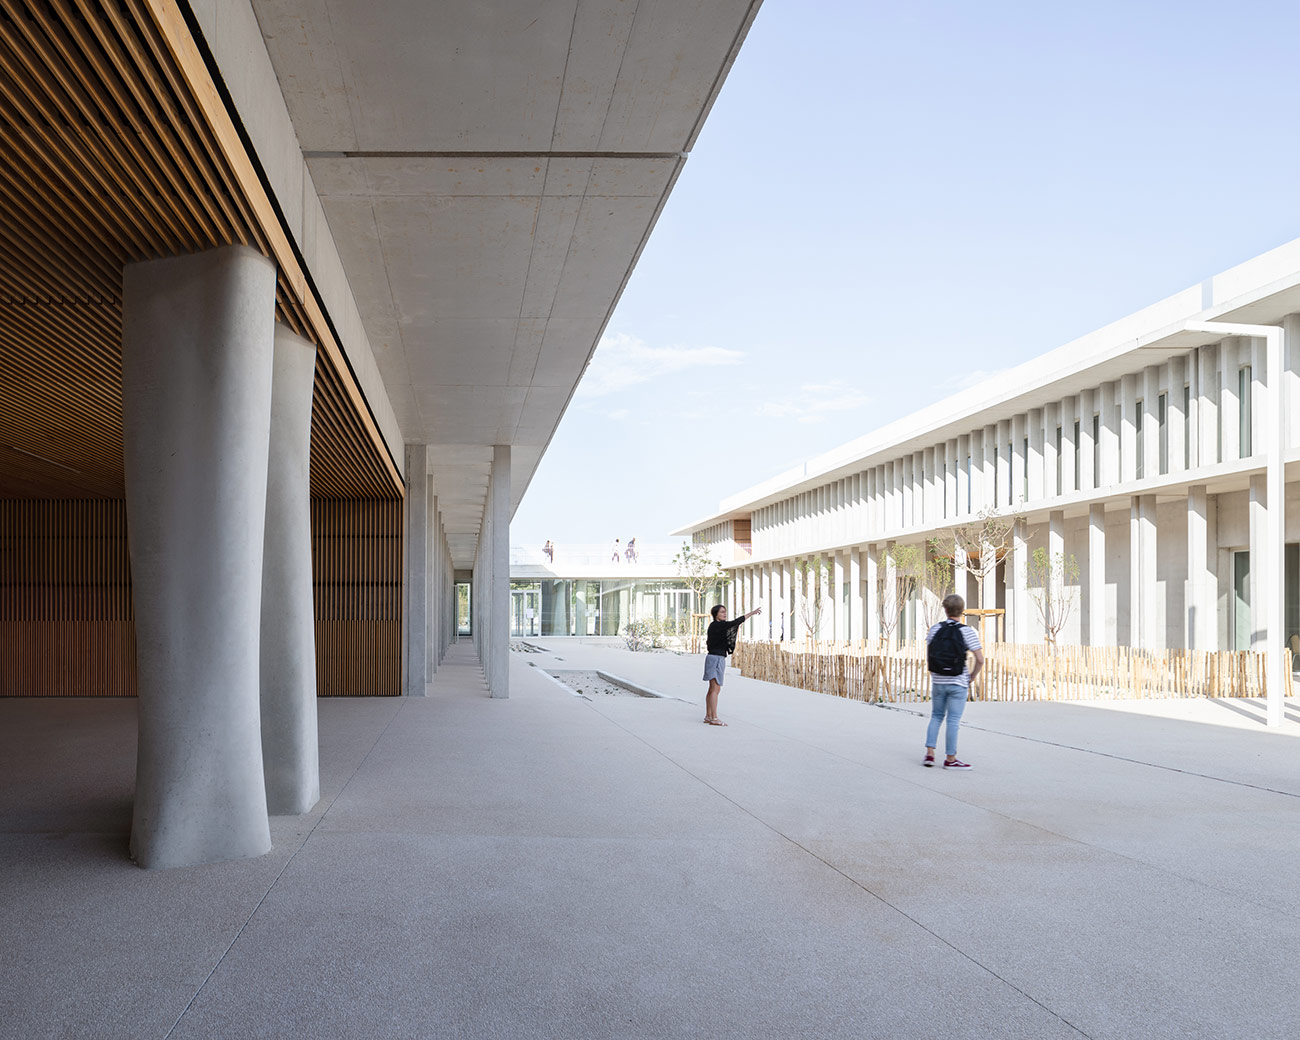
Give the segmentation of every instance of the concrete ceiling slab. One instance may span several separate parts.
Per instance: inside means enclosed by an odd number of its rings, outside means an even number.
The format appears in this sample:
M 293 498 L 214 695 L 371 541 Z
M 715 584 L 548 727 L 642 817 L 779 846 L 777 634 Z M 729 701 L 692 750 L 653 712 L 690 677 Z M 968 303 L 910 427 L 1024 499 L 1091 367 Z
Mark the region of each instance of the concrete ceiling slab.
M 431 467 L 456 567 L 471 566 L 494 444 L 512 445 L 512 511 L 524 493 L 758 7 L 757 0 L 505 0 L 473 4 L 431 4 L 424 0 L 253 0 L 253 5 L 405 439 L 435 446 Z

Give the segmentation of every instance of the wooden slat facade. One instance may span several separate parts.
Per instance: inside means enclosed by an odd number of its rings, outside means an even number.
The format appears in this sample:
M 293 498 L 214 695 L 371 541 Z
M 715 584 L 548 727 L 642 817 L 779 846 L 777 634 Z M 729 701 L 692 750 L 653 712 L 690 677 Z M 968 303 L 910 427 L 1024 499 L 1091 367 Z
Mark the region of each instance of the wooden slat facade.
M 121 277 L 126 263 L 235 244 L 254 247 L 278 263 L 277 318 L 319 346 L 312 434 L 312 494 L 335 498 L 401 497 L 401 482 L 325 318 L 225 109 L 214 109 L 215 88 L 197 58 L 183 67 L 176 55 L 198 53 L 173 0 L 0 0 L 0 498 L 122 498 Z
M 320 693 L 382 695 L 400 693 L 401 480 L 294 248 L 176 0 L 0 0 L 0 695 L 119 696 L 134 695 L 136 671 L 124 502 L 121 375 L 122 273 L 124 264 L 238 243 L 257 249 L 278 264 L 276 318 L 318 345 L 310 454 Z
M 136 664 L 125 504 L 122 500 L 0 500 L 0 696 L 133 696 L 136 692 Z M 394 500 L 314 500 L 312 504 L 312 545 L 318 687 L 320 696 L 395 696 L 401 693 L 402 502 Z

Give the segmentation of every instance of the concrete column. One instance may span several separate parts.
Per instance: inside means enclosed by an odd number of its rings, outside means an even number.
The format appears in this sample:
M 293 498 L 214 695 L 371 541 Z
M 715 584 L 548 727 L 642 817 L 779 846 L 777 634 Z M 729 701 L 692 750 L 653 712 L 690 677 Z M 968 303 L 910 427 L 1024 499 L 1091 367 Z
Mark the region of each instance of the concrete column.
M 1075 472 L 1078 448 L 1074 425 L 1078 418 L 1077 397 L 1067 397 L 1059 404 L 1059 418 L 1061 430 L 1061 456 L 1060 461 L 1061 481 L 1060 494 L 1070 494 L 1079 490 L 1075 478 Z
M 509 579 L 509 528 L 511 497 L 511 446 L 498 444 L 493 446 L 493 460 L 489 478 L 489 506 L 491 513 L 491 539 L 487 548 L 491 558 L 489 598 L 485 611 L 488 628 L 486 633 L 485 656 L 491 665 L 488 681 L 492 698 L 505 698 L 509 696 L 509 618 L 510 602 Z
M 1120 431 L 1118 416 L 1117 384 L 1113 382 L 1103 383 L 1100 389 L 1099 421 L 1099 436 L 1096 450 L 1100 453 L 1100 472 L 1101 478 L 1100 489 L 1108 488 L 1121 481 L 1120 448 Z
M 1179 356 L 1170 359 L 1167 366 L 1168 379 L 1166 431 L 1168 458 L 1168 472 L 1181 473 L 1187 469 L 1188 455 L 1188 442 L 1187 437 L 1189 425 L 1186 408 L 1190 408 L 1190 403 L 1185 405 L 1184 395 L 1189 383 L 1187 376 L 1187 357 Z
M 879 547 L 873 543 L 867 546 L 865 556 L 864 595 L 864 611 L 863 615 L 865 638 L 869 640 L 876 640 L 880 639 L 879 600 Z
M 1122 482 L 1130 482 L 1136 479 L 1138 454 L 1137 445 L 1137 427 L 1138 375 L 1132 373 L 1123 376 L 1119 382 L 1120 391 L 1118 399 L 1120 464 L 1119 477 Z
M 1235 462 L 1240 456 L 1239 421 L 1239 377 L 1238 340 L 1230 337 L 1219 344 L 1219 431 L 1220 459 L 1224 462 Z
M 803 570 L 803 562 L 801 558 L 796 557 L 791 560 L 791 622 L 789 630 L 790 634 L 789 638 L 793 640 L 802 641 L 807 634 L 802 615 L 802 604 L 804 577 Z
M 1250 477 L 1248 505 L 1248 529 L 1250 560 L 1249 585 L 1251 627 L 1250 648 L 1255 651 L 1267 650 L 1270 622 L 1268 592 L 1268 571 L 1281 568 L 1281 560 L 1273 555 L 1268 534 L 1267 474 L 1257 474 Z
M 955 496 L 952 517 L 960 517 L 970 514 L 970 503 L 976 498 L 972 483 L 975 479 L 974 446 L 977 442 L 978 434 L 970 434 L 959 437 L 957 443 Z
M 1045 471 L 1047 459 L 1046 438 L 1046 409 L 1030 409 L 1027 418 L 1028 455 L 1025 460 L 1027 492 L 1026 501 L 1041 501 L 1045 494 L 1049 480 Z
M 1157 631 L 1156 569 L 1157 555 L 1156 532 L 1156 501 L 1154 495 L 1139 495 L 1132 498 L 1130 506 L 1130 646 L 1142 649 L 1163 649 L 1165 644 L 1164 633 Z
M 864 614 L 866 605 L 864 596 L 862 566 L 862 551 L 856 547 L 849 551 L 849 602 L 847 639 L 854 641 L 865 638 L 867 631 Z
M 1267 437 L 1266 431 L 1269 421 L 1266 387 L 1268 373 L 1266 341 L 1262 338 L 1254 338 L 1249 341 L 1251 345 L 1250 350 L 1251 377 L 1247 391 L 1250 395 L 1250 445 L 1246 455 L 1264 454 Z
M 1089 509 L 1087 578 L 1085 585 L 1088 628 L 1087 640 L 1089 645 L 1096 646 L 1112 645 L 1107 622 L 1107 602 L 1105 574 L 1106 534 L 1105 508 L 1103 503 L 1091 503 Z
M 1213 590 L 1209 581 L 1209 551 L 1207 512 L 1207 495 L 1205 485 L 1194 485 L 1188 488 L 1187 505 L 1187 576 L 1184 599 L 1185 631 L 1185 646 L 1190 649 L 1209 649 L 1213 643 L 1210 637 L 1216 614 L 1214 607 L 1217 590 Z
M 782 623 L 780 637 L 784 640 L 790 640 L 794 638 L 794 626 L 793 622 L 794 608 L 794 561 L 789 558 L 782 560 Z
M 1158 407 L 1160 376 L 1160 366 L 1147 366 L 1143 373 L 1141 388 L 1143 402 L 1141 415 L 1142 443 L 1142 471 L 1144 479 L 1151 480 L 1160 476 L 1160 458 L 1159 445 L 1160 437 Z
M 131 841 L 132 856 L 143 867 L 175 867 L 262 855 L 271 849 L 264 782 L 260 716 L 260 633 L 273 356 L 276 269 L 271 262 L 247 247 L 230 247 L 182 257 L 130 264 L 124 269 L 122 367 L 124 465 L 138 664 L 138 761 Z
M 845 606 L 846 564 L 845 551 L 836 551 L 834 555 L 832 582 L 832 592 L 834 603 L 834 637 L 838 642 L 850 638 L 849 633 L 847 611 Z
M 1003 420 L 998 423 L 995 444 L 995 473 L 996 509 L 1005 510 L 1015 501 L 1012 491 L 1011 461 L 1007 449 L 1011 435 L 1011 427 L 1009 421 Z
M 895 622 L 903 607 L 898 595 L 897 568 L 891 550 L 893 542 L 884 547 L 885 554 L 883 562 L 884 578 L 882 584 L 881 611 L 886 613 L 888 622 L 894 624 L 892 644 L 897 646 L 901 639 L 901 634 Z
M 1075 449 L 1079 454 L 1079 474 L 1080 480 L 1078 490 L 1083 491 L 1094 490 L 1096 485 L 1095 476 L 1095 454 L 1097 447 L 1093 430 L 1093 418 L 1097 411 L 1095 391 L 1089 390 L 1079 394 L 1079 406 L 1078 417 L 1080 425 L 1079 439 Z
M 1010 470 L 1011 490 L 1010 501 L 1018 506 L 1027 501 L 1027 472 L 1028 458 L 1026 452 L 1027 433 L 1026 429 L 1027 417 L 1023 413 L 1013 417 L 1011 421 L 1011 457 Z
M 309 475 L 311 417 L 316 355 L 315 346 L 283 326 L 275 326 L 267 492 L 261 597 L 260 672 L 261 737 L 268 811 L 273 814 L 301 814 L 309 811 L 319 799 L 319 757 Z
M 1218 397 L 1219 381 L 1217 375 L 1218 347 L 1206 345 L 1197 350 L 1197 420 L 1196 427 L 1197 449 L 1197 466 L 1213 465 L 1220 461 L 1218 439 Z
M 1285 613 L 1284 577 L 1285 545 L 1285 510 L 1284 459 L 1286 420 L 1283 411 L 1285 389 L 1284 358 L 1290 335 L 1286 328 L 1275 338 L 1266 341 L 1267 395 L 1262 394 L 1258 411 L 1260 426 L 1256 452 L 1264 454 L 1266 465 L 1267 516 L 1264 534 L 1267 564 L 1260 592 L 1260 602 L 1264 608 L 1260 626 L 1264 645 L 1268 651 L 1267 661 L 1268 691 L 1266 710 L 1267 724 L 1271 727 L 1281 727 L 1284 717 L 1284 698 L 1292 693 L 1292 674 L 1284 659 Z
M 427 659 L 429 578 L 428 541 L 428 445 L 411 443 L 405 446 L 404 564 L 402 636 L 403 658 L 403 692 L 405 696 L 425 696 L 429 679 L 426 664 Z
M 1015 635 L 1009 636 L 1014 642 L 1023 644 L 1029 641 L 1029 609 L 1027 583 L 1028 548 L 1026 522 L 1022 519 L 1016 521 L 1013 528 L 1011 565 L 1008 569 L 1008 583 L 1010 587 L 1006 599 L 1012 613 L 1011 624 Z
M 1063 568 L 1065 553 L 1064 530 L 1064 511 L 1054 510 L 1049 513 L 1047 550 L 1050 564 L 1052 585 L 1050 602 L 1054 611 L 1059 611 L 1064 603 L 1065 589 Z
M 998 425 L 988 425 L 984 427 L 981 439 L 981 470 L 982 494 L 976 512 L 988 508 L 1001 508 L 1001 503 L 997 494 L 998 443 Z
M 1300 407 L 1300 314 L 1290 314 L 1283 319 L 1284 339 L 1283 361 L 1281 367 L 1283 375 L 1281 393 L 1283 423 L 1279 432 L 1285 445 L 1294 446 L 1300 443 L 1300 422 L 1294 414 Z

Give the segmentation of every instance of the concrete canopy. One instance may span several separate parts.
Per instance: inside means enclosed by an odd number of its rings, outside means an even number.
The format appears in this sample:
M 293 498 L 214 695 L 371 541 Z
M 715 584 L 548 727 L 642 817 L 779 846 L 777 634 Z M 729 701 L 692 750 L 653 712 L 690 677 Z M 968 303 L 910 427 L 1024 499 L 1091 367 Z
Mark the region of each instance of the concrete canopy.
M 257 17 L 405 440 L 429 445 L 435 490 L 456 567 L 472 565 L 494 444 L 512 445 L 512 515 L 552 436 L 759 5 L 755 0 L 511 0 L 487 4 L 430 4 L 422 0 L 398 0 L 378 6 L 356 0 L 253 0 Z

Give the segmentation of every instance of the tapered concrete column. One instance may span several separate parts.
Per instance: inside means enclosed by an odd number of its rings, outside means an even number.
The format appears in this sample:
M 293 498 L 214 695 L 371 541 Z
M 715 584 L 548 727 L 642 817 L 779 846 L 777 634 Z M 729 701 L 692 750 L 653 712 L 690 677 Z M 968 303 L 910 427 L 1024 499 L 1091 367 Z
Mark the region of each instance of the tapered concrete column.
M 319 748 L 309 482 L 310 433 L 316 354 L 315 345 L 277 324 L 275 332 L 261 607 L 260 685 L 261 735 L 268 811 L 273 814 L 301 814 L 309 811 L 319 799 Z
M 1079 407 L 1078 416 L 1080 427 L 1076 451 L 1079 457 L 1079 491 L 1094 490 L 1097 483 L 1095 464 L 1097 446 L 1093 425 L 1094 415 L 1098 411 L 1096 401 L 1098 394 L 1093 390 L 1087 390 L 1079 395 Z
M 1226 462 L 1236 461 L 1240 456 L 1240 412 L 1238 338 L 1232 337 L 1223 341 L 1219 346 L 1219 399 L 1218 403 L 1220 448 L 1221 461 Z
M 1188 467 L 1190 452 L 1187 436 L 1189 427 L 1188 414 L 1190 407 L 1190 393 L 1185 404 L 1184 394 L 1191 382 L 1188 377 L 1186 356 L 1170 358 L 1167 365 L 1168 379 L 1166 427 L 1167 439 L 1168 471 L 1172 473 L 1184 472 Z
M 1054 611 L 1059 611 L 1064 602 L 1065 590 L 1064 562 L 1065 558 L 1064 523 L 1064 511 L 1054 509 L 1049 515 L 1047 552 L 1049 557 L 1052 586 L 1050 602 Z
M 1059 418 L 1062 434 L 1060 463 L 1061 479 L 1060 494 L 1069 494 L 1079 490 L 1075 475 L 1078 456 L 1078 441 L 1075 430 L 1075 424 L 1078 419 L 1078 398 L 1072 396 L 1063 399 L 1059 406 Z
M 1267 482 L 1267 474 L 1257 474 L 1250 478 L 1248 505 L 1248 529 L 1250 560 L 1249 579 L 1250 614 L 1251 621 L 1250 648 L 1257 651 L 1267 650 L 1269 629 L 1272 622 L 1269 610 L 1269 572 L 1274 569 L 1281 570 L 1282 560 L 1274 554 L 1269 536 Z
M 1011 608 L 1013 632 L 1011 637 L 1014 642 L 1025 643 L 1029 638 L 1028 614 L 1029 610 L 1028 583 L 1028 552 L 1026 522 L 1021 518 L 1014 523 L 1012 535 L 1011 565 L 1007 570 L 1009 588 L 1006 599 Z
M 404 596 L 402 626 L 403 668 L 403 692 L 405 696 L 425 696 L 429 679 L 427 664 L 429 573 L 428 544 L 428 445 L 411 443 L 405 446 L 405 469 L 406 491 L 404 515 Z
M 1106 524 L 1104 503 L 1092 503 L 1089 508 L 1087 578 L 1085 583 L 1088 626 L 1087 643 L 1092 646 L 1112 645 L 1107 620 L 1105 566 L 1106 546 Z
M 1011 456 L 1010 469 L 1011 491 L 1010 501 L 1017 504 L 1026 502 L 1028 495 L 1027 469 L 1028 465 L 1027 448 L 1027 417 L 1024 413 L 1011 417 Z
M 802 640 L 807 634 L 802 613 L 802 604 L 804 580 L 803 561 L 797 557 L 791 561 L 792 571 L 791 598 L 791 614 L 790 639 L 795 640 Z
M 1209 572 L 1208 509 L 1206 486 L 1195 485 L 1188 488 L 1187 503 L 1187 577 L 1184 605 L 1185 625 L 1185 646 L 1190 649 L 1209 649 L 1212 643 L 1208 635 L 1215 618 L 1214 599 L 1208 580 Z
M 1119 380 L 1118 421 L 1120 458 L 1119 479 L 1124 482 L 1130 482 L 1136 479 L 1138 460 L 1138 426 L 1137 403 L 1139 395 L 1139 374 L 1129 373 Z
M 504 698 L 509 696 L 509 625 L 510 600 L 509 577 L 509 530 L 511 495 L 511 446 L 495 444 L 489 482 L 490 506 L 492 514 L 491 541 L 488 550 L 491 555 L 489 619 L 485 652 L 491 663 L 489 688 L 492 698 Z
M 1045 473 L 1046 454 L 1045 445 L 1045 409 L 1031 409 L 1026 416 L 1027 427 L 1025 433 L 1028 441 L 1027 452 L 1023 464 L 1025 468 L 1024 479 L 1022 483 L 1027 501 L 1038 501 L 1043 498 L 1047 484 Z M 1023 443 L 1020 450 L 1024 451 Z
M 866 636 L 866 628 L 864 621 L 865 602 L 863 590 L 862 553 L 859 548 L 852 548 L 849 553 L 849 595 L 846 639 L 858 640 Z
M 1156 570 L 1157 559 L 1156 526 L 1156 501 L 1154 495 L 1141 495 L 1132 497 L 1130 508 L 1130 646 L 1142 649 L 1163 649 L 1165 644 L 1164 633 L 1157 631 Z
M 849 636 L 848 620 L 845 602 L 846 576 L 846 560 L 844 551 L 838 551 L 834 554 L 832 587 L 834 628 L 834 638 L 839 641 L 848 640 Z
M 1218 438 L 1218 399 L 1219 381 L 1217 375 L 1218 347 L 1206 345 L 1199 348 L 1197 354 L 1197 386 L 1198 390 L 1196 426 L 1197 448 L 1197 466 L 1212 465 L 1220 461 Z
M 1098 409 L 1099 426 L 1096 450 L 1100 455 L 1099 464 L 1101 481 L 1098 487 L 1104 489 L 1120 481 L 1121 477 L 1120 452 L 1120 431 L 1118 420 L 1117 382 L 1104 382 L 1100 388 Z
M 1142 407 L 1140 420 L 1142 433 L 1142 471 L 1144 479 L 1152 479 L 1160 475 L 1160 459 L 1159 444 L 1160 438 L 1158 410 L 1160 366 L 1149 366 L 1144 369 L 1141 381 Z
M 864 617 L 865 637 L 869 640 L 880 639 L 879 547 L 875 544 L 870 544 L 866 548 Z
M 131 840 L 132 855 L 144 867 L 173 867 L 262 855 L 270 849 L 262 753 L 259 664 L 276 279 L 275 266 L 251 248 L 231 247 L 188 256 L 128 265 L 124 272 L 122 357 L 125 479 L 137 648 L 139 734 L 136 791 Z

